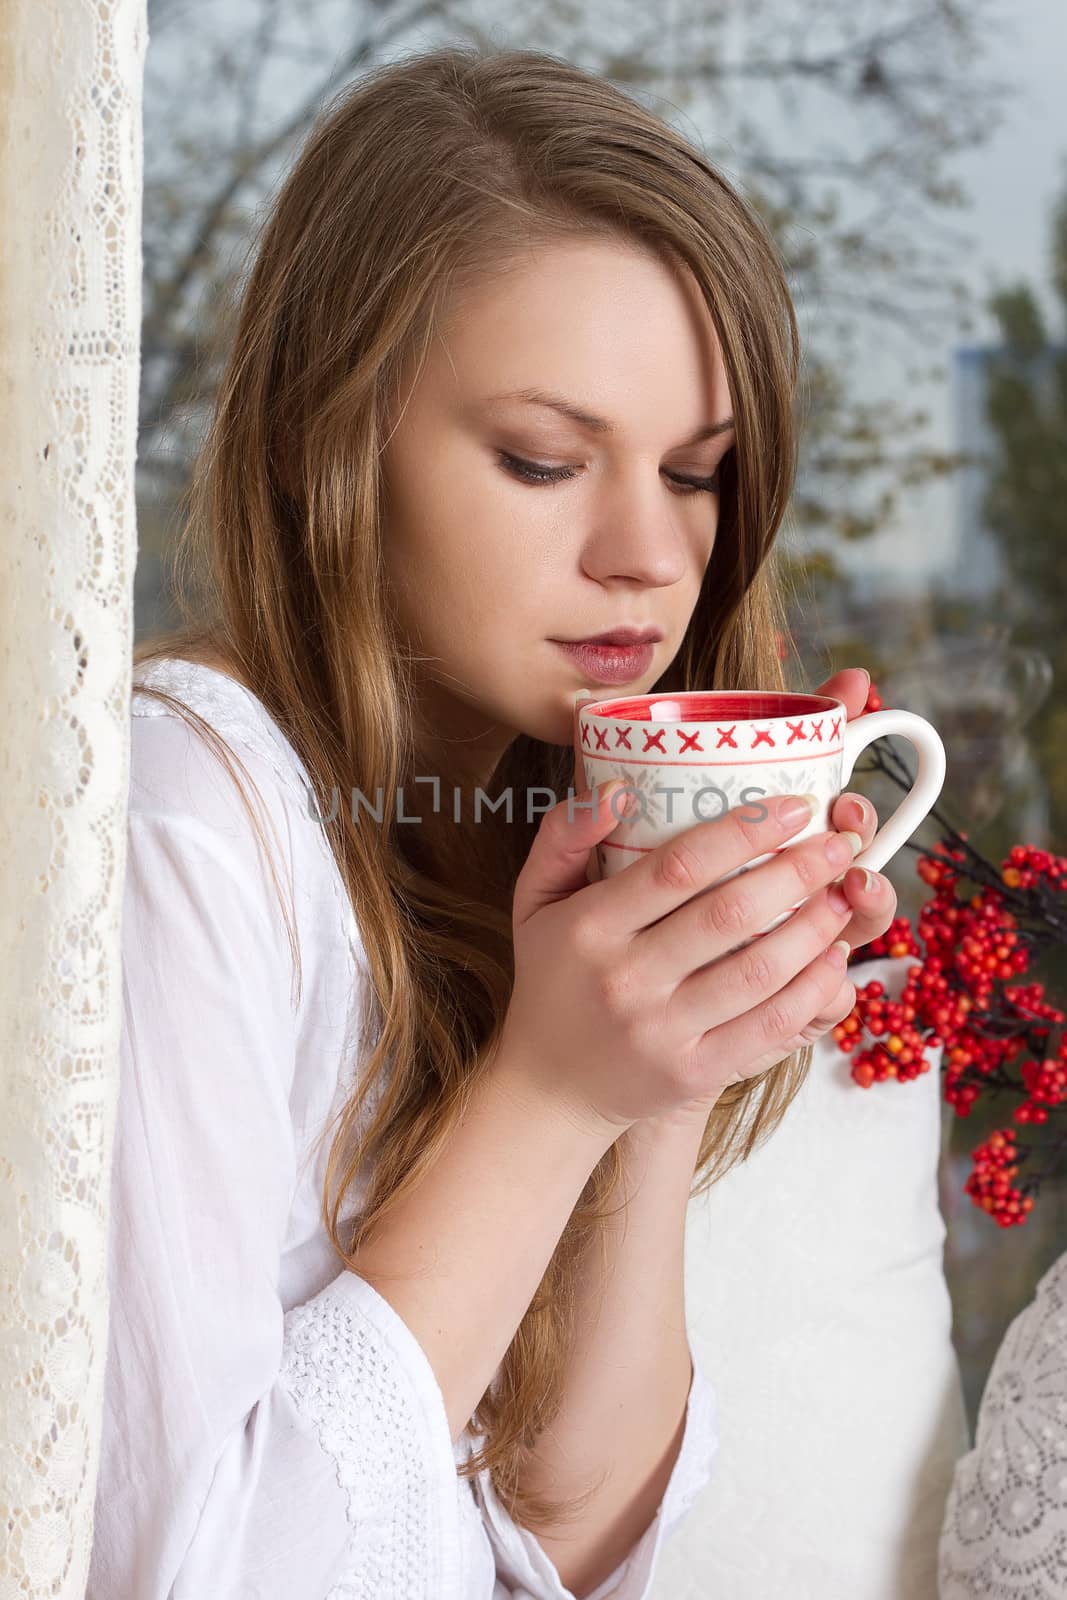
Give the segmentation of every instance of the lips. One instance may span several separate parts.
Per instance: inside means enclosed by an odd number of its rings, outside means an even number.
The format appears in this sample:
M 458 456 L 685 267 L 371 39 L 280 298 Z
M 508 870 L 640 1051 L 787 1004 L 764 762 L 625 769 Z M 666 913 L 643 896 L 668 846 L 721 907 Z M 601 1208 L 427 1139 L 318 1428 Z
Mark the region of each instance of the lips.
M 560 643 L 580 645 L 627 647 L 659 642 L 663 637 L 662 631 L 654 627 L 639 628 L 626 626 L 605 633 L 574 640 L 559 640 Z
M 619 645 L 578 641 L 553 641 L 577 666 L 585 681 L 608 685 L 623 685 L 634 682 L 646 676 L 650 669 L 654 658 L 654 642 L 648 641 L 643 643 Z

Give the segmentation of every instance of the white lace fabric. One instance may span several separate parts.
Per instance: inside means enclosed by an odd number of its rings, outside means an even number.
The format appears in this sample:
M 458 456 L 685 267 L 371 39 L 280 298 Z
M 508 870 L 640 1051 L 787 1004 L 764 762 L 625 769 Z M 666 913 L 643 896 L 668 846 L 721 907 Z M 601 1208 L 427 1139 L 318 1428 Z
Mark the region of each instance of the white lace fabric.
M 321 1220 L 321 1190 L 329 1139 L 313 1143 L 349 1092 L 360 1053 L 357 1017 L 366 959 L 344 887 L 321 828 L 309 812 L 306 776 L 291 746 L 258 699 L 222 672 L 168 660 L 138 672 L 138 679 L 173 693 L 207 720 L 245 765 L 265 811 L 278 875 L 294 912 L 303 978 L 298 998 L 290 986 L 292 959 L 272 885 L 235 786 L 203 739 L 163 703 L 134 691 L 128 876 L 124 920 L 124 1024 L 111 1219 L 111 1326 L 93 1563 L 86 1600 L 203 1600 L 525 1600 L 574 1600 L 539 1542 L 502 1510 L 485 1470 L 470 1482 L 455 1471 L 474 1445 L 467 1434 L 452 1445 L 441 1388 L 417 1339 L 385 1298 L 356 1274 L 341 1270 Z M 588 1600 L 648 1600 L 660 1549 L 710 1476 L 718 1444 L 713 1390 L 695 1358 L 682 1446 L 658 1514 L 628 1557 Z M 342 1209 L 341 1224 L 361 1196 L 358 1182 Z
M 303 1414 L 313 1419 L 320 1444 L 335 1463 L 338 1483 L 345 1492 L 350 1535 L 341 1569 L 329 1591 L 330 1600 L 374 1600 L 386 1596 L 462 1594 L 457 1579 L 462 1570 L 459 1495 L 470 1491 L 457 1481 L 443 1400 L 420 1346 L 387 1301 L 356 1275 L 345 1273 L 312 1300 L 290 1310 L 286 1317 L 280 1380 Z
M 142 81 L 147 35 L 143 0 L 5 0 L 0 16 L 0 536 L 0 1186 L 0 1591 L 21 1600 L 79 1600 L 88 1571 L 107 1330 L 105 1263 L 120 1007 L 118 979 L 136 522 L 134 496 L 141 309 Z
M 957 1464 L 946 1508 L 939 1551 L 939 1600 L 1062 1600 L 1067 1593 L 1067 1256 L 1062 1254 L 1041 1278 L 1032 1301 L 1013 1320 L 995 1358 L 980 1404 L 974 1446 Z

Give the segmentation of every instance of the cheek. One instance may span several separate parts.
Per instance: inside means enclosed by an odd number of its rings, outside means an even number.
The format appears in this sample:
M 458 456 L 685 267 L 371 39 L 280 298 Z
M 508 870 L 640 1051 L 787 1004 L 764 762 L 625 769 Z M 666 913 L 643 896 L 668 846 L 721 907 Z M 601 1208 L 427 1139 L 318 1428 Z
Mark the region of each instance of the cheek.
M 389 457 L 386 474 L 385 566 L 408 625 L 416 624 L 429 649 L 431 640 L 457 658 L 535 631 L 551 632 L 545 613 L 557 610 L 548 598 L 565 589 L 581 557 L 571 520 L 553 502 L 553 495 L 517 485 L 480 449 L 444 440 L 439 450 L 421 449 L 416 467 L 397 449 Z
M 566 535 L 557 510 L 554 519 L 547 492 L 542 498 L 537 490 L 516 491 L 502 472 L 481 462 L 471 465 L 463 490 L 433 510 L 434 548 L 427 561 L 427 571 L 435 571 L 466 612 L 481 614 L 488 628 L 492 609 L 498 611 L 500 626 L 506 631 L 509 620 L 536 612 L 538 602 L 566 555 L 563 545 Z
M 710 559 L 718 535 L 719 517 L 719 503 L 717 497 L 712 497 L 712 509 L 704 530 L 704 542 L 703 547 L 706 553 L 706 558 Z
M 699 580 L 702 584 L 711 563 L 717 538 L 717 512 L 710 533 L 704 530 L 700 547 Z
M 454 504 L 448 508 L 425 506 L 421 522 L 395 527 L 385 550 L 386 575 L 406 627 L 418 636 L 427 651 L 455 660 L 474 659 L 488 647 L 507 642 L 526 627 L 526 618 L 537 610 L 539 582 L 529 556 L 529 545 L 519 531 L 508 527 L 507 518 L 471 501 L 469 512 Z

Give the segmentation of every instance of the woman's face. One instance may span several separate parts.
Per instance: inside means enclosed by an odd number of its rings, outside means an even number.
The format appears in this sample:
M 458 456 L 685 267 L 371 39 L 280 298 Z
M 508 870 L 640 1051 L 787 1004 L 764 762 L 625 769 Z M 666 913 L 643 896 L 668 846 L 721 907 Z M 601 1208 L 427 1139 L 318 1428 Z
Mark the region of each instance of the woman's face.
M 689 442 L 730 417 L 730 397 L 717 340 L 695 282 L 633 246 L 593 239 L 544 247 L 458 304 L 429 353 L 384 451 L 387 574 L 401 631 L 418 658 L 419 706 L 432 748 L 443 734 L 475 782 L 487 777 L 517 732 L 559 745 L 571 743 L 573 696 L 584 687 L 607 696 L 646 692 L 675 657 L 698 596 L 717 530 L 718 500 L 713 487 L 688 488 L 684 480 L 711 480 L 735 437 L 730 430 Z M 621 685 L 596 685 L 555 641 L 582 639 L 627 624 L 662 630 L 646 671 Z M 581 424 L 549 406 L 507 396 L 533 389 L 552 394 L 611 424 L 600 429 Z M 537 484 L 521 476 L 524 461 L 539 469 L 566 469 L 567 476 Z

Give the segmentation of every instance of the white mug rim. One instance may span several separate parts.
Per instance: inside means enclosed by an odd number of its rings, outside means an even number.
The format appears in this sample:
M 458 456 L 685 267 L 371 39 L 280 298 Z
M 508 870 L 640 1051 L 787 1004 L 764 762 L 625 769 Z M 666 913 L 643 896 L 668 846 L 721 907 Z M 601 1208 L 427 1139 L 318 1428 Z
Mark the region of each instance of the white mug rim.
M 735 698 L 739 697 L 787 700 L 791 703 L 788 710 L 762 714 L 756 712 L 738 719 L 745 721 L 772 722 L 802 715 L 816 715 L 837 709 L 846 710 L 844 702 L 837 697 L 799 692 L 771 690 L 692 690 L 606 697 L 600 700 L 587 702 L 579 707 L 579 718 L 594 717 L 604 720 L 624 720 L 672 723 L 714 721 L 712 716 L 677 716 L 657 718 L 650 713 L 655 702 Z M 642 706 L 642 710 L 621 712 L 618 708 L 631 706 L 636 702 Z

